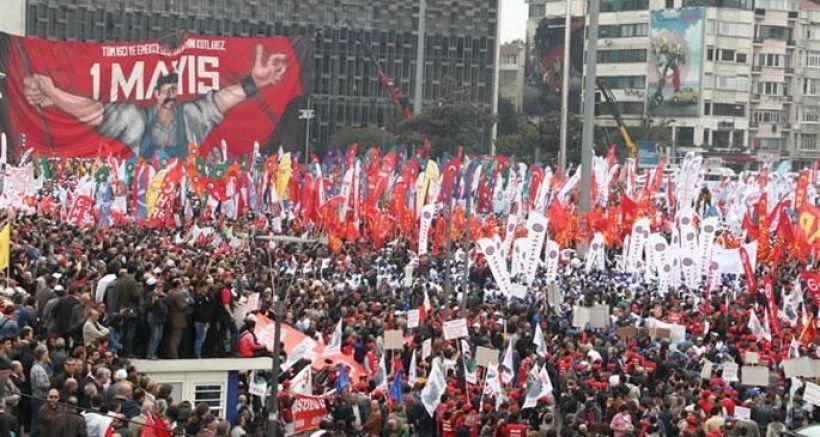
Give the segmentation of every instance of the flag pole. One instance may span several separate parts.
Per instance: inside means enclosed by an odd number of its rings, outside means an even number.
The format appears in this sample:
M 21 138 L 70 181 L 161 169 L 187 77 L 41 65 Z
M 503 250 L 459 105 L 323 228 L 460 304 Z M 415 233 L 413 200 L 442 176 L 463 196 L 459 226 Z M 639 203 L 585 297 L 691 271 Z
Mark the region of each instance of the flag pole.
M 481 411 L 484 400 L 486 390 L 486 386 L 487 376 L 489 372 L 489 368 L 491 363 L 488 363 L 488 365 L 484 366 L 484 370 L 483 381 L 481 389 L 482 390 L 480 399 L 478 407 L 478 410 Z

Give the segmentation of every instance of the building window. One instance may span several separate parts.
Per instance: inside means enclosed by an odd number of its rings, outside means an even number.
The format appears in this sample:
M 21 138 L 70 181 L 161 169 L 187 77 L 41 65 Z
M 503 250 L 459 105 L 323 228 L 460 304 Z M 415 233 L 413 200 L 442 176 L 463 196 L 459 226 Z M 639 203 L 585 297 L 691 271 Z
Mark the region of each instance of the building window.
M 756 110 L 753 114 L 753 118 L 756 122 L 761 123 L 774 123 L 778 124 L 786 121 L 786 117 L 785 113 L 781 111 L 763 110 Z
M 815 96 L 820 94 L 820 79 L 804 78 L 803 95 L 811 96 Z
M 644 23 L 636 23 L 634 24 L 626 24 L 604 25 L 599 28 L 599 36 L 602 38 L 639 37 L 648 36 L 648 24 Z
M 800 149 L 803 150 L 812 151 L 817 150 L 818 146 L 818 134 L 811 134 L 805 133 L 801 135 L 800 145 Z
M 623 115 L 643 115 L 644 111 L 644 102 L 626 102 L 622 101 L 617 104 L 619 112 Z M 596 107 L 596 115 L 602 115 L 606 116 L 613 115 L 609 105 L 605 102 L 597 102 Z
M 223 386 L 220 384 L 203 384 L 201 385 L 195 385 L 194 401 L 194 405 L 204 402 L 208 405 L 211 412 L 218 416 L 222 416 L 223 405 L 222 398 Z
M 642 90 L 645 89 L 645 76 L 608 76 L 606 77 L 598 77 L 611 89 L 638 89 Z
M 674 0 L 665 0 L 665 8 L 668 9 L 673 9 L 674 7 Z
M 632 11 L 639 10 L 645 10 L 649 9 L 649 0 L 603 0 L 600 4 L 600 12 L 607 12 Z
M 749 38 L 752 34 L 752 28 L 749 23 L 735 22 L 721 21 L 717 29 L 717 33 L 722 36 L 739 37 Z
M 713 61 L 714 59 L 714 49 L 712 48 L 707 48 L 707 60 L 709 61 Z
M 804 66 L 810 68 L 820 68 L 820 51 L 806 51 L 805 53 Z
M 785 55 L 779 54 L 765 53 L 761 53 L 757 55 L 757 62 L 758 66 L 765 67 L 786 67 L 786 59 Z
M 737 53 L 736 56 L 736 63 L 742 64 L 746 64 L 747 62 L 747 54 L 745 53 Z
M 716 32 L 716 23 L 717 23 L 715 19 L 708 19 L 706 25 L 706 34 L 709 35 L 714 35 Z
M 785 145 L 785 138 L 759 138 L 758 148 L 759 150 L 778 151 L 782 149 Z
M 723 49 L 720 52 L 720 60 L 724 62 L 734 62 L 735 60 L 735 50 Z
M 598 62 L 603 64 L 610 63 L 641 63 L 646 62 L 647 53 L 647 49 L 625 49 L 621 50 L 606 50 L 598 51 L 597 58 L 598 56 Z
M 811 40 L 820 40 L 820 24 L 810 24 L 805 26 L 806 31 L 805 34 L 806 39 Z
M 758 28 L 757 37 L 761 39 L 773 39 L 783 41 L 789 41 L 791 32 L 789 27 L 760 25 Z
M 814 124 L 820 123 L 820 107 L 803 107 L 801 110 L 801 123 Z
M 745 106 L 738 104 L 712 103 L 712 114 L 710 115 L 720 116 L 745 117 Z
M 546 4 L 529 4 L 529 18 L 541 18 L 546 16 Z
M 784 83 L 778 82 L 760 81 L 762 82 L 757 82 L 756 92 L 761 95 L 774 96 L 784 96 Z
M 747 91 L 748 87 L 748 76 L 715 76 L 714 82 L 715 82 L 714 86 L 716 89 L 736 91 Z
M 751 10 L 755 0 L 683 0 L 682 7 L 709 7 L 732 8 L 738 9 Z
M 799 1 L 795 0 L 755 0 L 755 7 L 759 9 L 775 10 L 786 11 L 797 11 L 798 7 Z

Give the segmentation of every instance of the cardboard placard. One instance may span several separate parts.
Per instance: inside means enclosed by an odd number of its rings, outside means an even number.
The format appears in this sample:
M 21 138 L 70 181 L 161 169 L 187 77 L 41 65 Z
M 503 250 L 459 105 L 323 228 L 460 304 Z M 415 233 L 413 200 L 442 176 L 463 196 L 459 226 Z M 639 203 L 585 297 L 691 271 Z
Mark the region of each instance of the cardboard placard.
M 723 367 L 722 378 L 725 381 L 730 382 L 734 382 L 739 381 L 738 376 L 739 367 L 736 363 L 732 362 L 726 362 L 721 366 Z
M 801 377 L 813 378 L 815 375 L 815 370 L 813 360 L 807 357 L 802 357 L 798 359 L 798 372 Z
M 810 382 L 806 382 L 805 390 L 803 397 L 804 401 L 815 406 L 820 407 L 820 387 L 816 384 Z
M 670 329 L 666 328 L 661 328 L 653 327 L 649 329 L 650 337 L 657 339 L 667 339 L 671 338 L 671 333 Z
M 713 363 L 706 359 L 701 370 L 700 374 L 700 378 L 702 379 L 711 380 L 712 375 Z
M 469 335 L 467 325 L 466 318 L 457 319 L 444 322 L 443 327 L 443 332 L 445 340 L 451 340 L 466 337 Z
M 490 364 L 498 363 L 499 359 L 499 350 L 495 349 L 478 346 L 476 349 L 475 355 L 476 365 L 486 367 Z
M 627 341 L 636 337 L 637 335 L 637 329 L 633 326 L 628 326 L 624 327 L 618 327 L 618 335 L 620 339 Z
M 547 299 L 549 304 L 553 306 L 560 306 L 561 302 L 561 298 L 560 291 L 558 286 L 556 282 L 551 282 L 548 287 L 547 294 Z
M 422 344 L 422 360 L 424 360 L 432 354 L 432 339 L 427 338 L 429 339 L 424 340 Z
M 597 305 L 589 308 L 590 316 L 590 323 L 591 327 L 597 329 L 606 328 L 609 323 L 609 306 L 603 305 Z
M 399 350 L 403 349 L 404 345 L 404 339 L 401 330 L 386 330 L 384 333 L 384 348 L 387 350 Z
M 783 371 L 784 369 L 784 374 L 786 378 L 799 377 L 798 359 L 792 359 L 790 360 L 786 360 L 782 361 Z
M 573 309 L 572 327 L 580 329 L 585 329 L 588 323 L 590 322 L 591 316 L 589 308 L 585 307 L 578 306 L 574 306 Z
M 739 406 L 735 406 L 735 413 L 734 418 L 738 420 L 751 420 L 751 410 L 748 408 Z
M 246 303 L 247 311 L 255 311 L 259 310 L 260 298 L 260 293 L 256 292 L 258 293 L 252 293 L 252 294 L 248 296 L 247 305 Z
M 759 354 L 756 352 L 749 352 L 751 351 L 744 353 L 744 363 L 750 365 L 754 365 L 759 364 Z
M 743 366 L 742 371 L 742 385 L 767 387 L 769 384 L 769 372 L 767 367 L 761 366 Z
M 413 329 L 418 328 L 420 323 L 420 313 L 419 309 L 414 309 L 407 312 L 407 329 Z

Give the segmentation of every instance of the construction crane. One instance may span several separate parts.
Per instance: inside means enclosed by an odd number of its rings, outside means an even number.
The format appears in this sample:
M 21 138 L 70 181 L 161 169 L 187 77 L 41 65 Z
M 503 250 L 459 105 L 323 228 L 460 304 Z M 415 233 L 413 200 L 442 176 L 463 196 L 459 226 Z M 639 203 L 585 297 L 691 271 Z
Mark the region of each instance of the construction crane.
M 377 71 L 378 79 L 380 83 L 387 93 L 391 101 L 395 104 L 399 105 L 401 109 L 403 118 L 408 119 L 412 118 L 414 114 L 413 106 L 408 97 L 403 94 L 400 88 L 395 82 L 384 70 L 381 65 L 375 57 L 369 45 L 365 43 L 361 30 L 354 26 L 350 20 L 345 20 L 345 24 L 354 34 L 357 40 L 363 49 L 370 62 Z
M 618 129 L 629 152 L 630 157 L 637 159 L 638 152 L 636 146 L 623 121 L 620 111 L 618 107 L 618 103 L 611 91 L 607 86 L 605 82 L 599 78 L 596 80 L 597 86 L 606 101 L 608 107 L 618 127 Z

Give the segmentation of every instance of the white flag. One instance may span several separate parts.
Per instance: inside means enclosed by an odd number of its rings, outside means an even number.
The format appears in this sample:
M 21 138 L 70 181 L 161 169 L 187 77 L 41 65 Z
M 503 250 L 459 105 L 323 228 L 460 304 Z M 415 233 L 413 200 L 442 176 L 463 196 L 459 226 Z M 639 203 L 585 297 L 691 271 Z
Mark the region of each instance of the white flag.
M 308 396 L 313 396 L 312 387 L 312 381 L 311 366 L 307 365 L 295 376 L 291 382 L 290 390 L 291 392 Z
M 512 339 L 511 339 L 506 350 L 502 363 L 501 362 L 503 369 L 501 373 L 501 381 L 505 384 L 509 384 L 513 381 L 514 375 L 513 350 L 513 343 Z
M 535 329 L 533 344 L 536 345 L 536 351 L 538 356 L 542 358 L 546 355 L 547 349 L 540 323 L 537 323 Z
M 446 381 L 444 376 L 440 367 L 434 365 L 427 381 L 421 392 L 421 400 L 430 417 L 434 417 L 435 410 L 441 401 L 441 395 L 446 391 Z
M 528 375 L 528 379 L 526 389 L 526 397 L 522 409 L 531 408 L 535 407 L 539 399 L 545 396 L 551 395 L 553 391 L 553 387 L 547 371 L 544 367 L 533 366 Z
M 766 331 L 756 315 L 754 311 L 751 311 L 750 317 L 747 326 L 753 335 L 759 338 L 766 338 Z
M 500 376 L 498 370 L 498 365 L 493 363 L 488 363 L 486 370 L 485 384 L 483 393 L 488 396 L 495 396 L 501 393 L 501 383 Z
M 415 386 L 416 382 L 418 381 L 417 370 L 417 357 L 416 350 L 414 349 L 411 356 L 410 367 L 408 373 L 408 383 L 411 387 Z
M 324 355 L 331 355 L 341 353 L 342 335 L 342 320 L 340 319 L 329 342 L 324 351 Z
M 376 390 L 378 390 L 382 393 L 386 395 L 388 392 L 388 379 L 386 370 L 385 359 L 385 355 L 383 352 L 380 359 L 378 373 L 376 379 L 377 385 Z
M 477 384 L 478 380 L 477 375 L 477 368 L 475 360 L 472 355 L 470 344 L 465 339 L 461 339 L 462 358 L 464 367 L 465 379 L 467 383 L 472 384 Z

